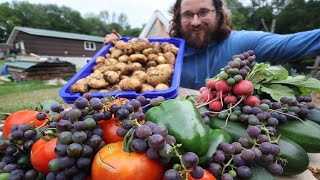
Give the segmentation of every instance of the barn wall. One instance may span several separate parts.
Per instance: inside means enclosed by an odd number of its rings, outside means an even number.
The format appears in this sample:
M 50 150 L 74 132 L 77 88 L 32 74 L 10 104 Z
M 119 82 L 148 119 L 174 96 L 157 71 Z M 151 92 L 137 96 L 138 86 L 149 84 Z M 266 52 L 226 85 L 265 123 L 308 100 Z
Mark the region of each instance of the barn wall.
M 54 56 L 77 57 L 91 57 L 95 55 L 101 48 L 103 44 L 102 42 L 95 42 L 96 46 L 96 50 L 94 51 L 85 50 L 84 47 L 84 41 L 79 40 L 67 39 L 49 37 L 32 35 L 19 31 L 19 32 L 14 42 L 14 44 L 23 40 L 25 48 L 27 54 L 32 53 L 39 54 L 37 55 L 44 56 Z

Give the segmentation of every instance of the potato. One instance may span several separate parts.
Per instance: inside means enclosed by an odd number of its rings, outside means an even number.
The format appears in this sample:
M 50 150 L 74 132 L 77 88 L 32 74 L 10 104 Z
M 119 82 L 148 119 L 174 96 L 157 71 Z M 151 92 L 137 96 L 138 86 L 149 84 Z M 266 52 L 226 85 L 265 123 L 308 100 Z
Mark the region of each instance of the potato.
M 165 64 L 166 62 L 166 58 L 164 56 L 160 55 L 160 57 L 159 55 L 156 62 L 159 64 Z
M 138 62 L 142 64 L 146 63 L 147 61 L 147 57 L 145 55 L 141 54 L 133 54 L 129 56 L 129 60 L 132 62 Z
M 161 43 L 161 48 L 163 53 L 170 52 L 175 53 L 173 54 L 177 54 L 178 50 L 179 50 L 174 44 L 164 43 L 162 45 Z
M 125 69 L 123 69 L 122 74 L 127 75 L 131 75 L 134 71 L 141 70 L 142 66 L 140 63 L 136 62 L 135 63 L 131 63 L 126 65 Z
M 142 39 L 131 39 L 129 42 L 131 46 L 132 49 L 136 52 L 141 52 L 145 49 L 149 47 L 150 47 L 150 43 L 148 39 L 144 38 Z
M 120 88 L 123 90 L 136 90 L 136 91 L 141 89 L 141 87 L 142 83 L 136 78 L 132 77 L 128 78 L 126 78 L 121 80 L 119 84 Z
M 103 79 L 103 73 L 101 71 L 97 70 L 96 70 L 88 76 L 90 77 L 89 78 Z
M 104 56 L 107 58 L 111 58 L 111 55 L 112 54 L 108 53 Z
M 147 91 L 151 91 L 154 90 L 154 87 L 148 84 L 142 84 L 140 92 L 143 93 Z
M 95 61 L 97 65 L 99 63 L 104 63 L 105 61 L 105 57 L 101 56 L 98 56 Z
M 128 43 L 121 40 L 119 40 L 115 43 L 114 47 L 115 47 L 120 50 L 124 50 L 129 46 Z
M 103 63 L 99 63 L 94 66 L 93 67 L 93 71 L 94 71 L 106 65 Z
M 155 87 L 155 90 L 164 90 L 169 88 L 169 86 L 165 84 L 161 83 L 159 84 Z
M 161 53 L 162 52 L 161 48 L 161 44 L 158 42 L 155 42 L 151 43 L 151 45 L 152 49 L 153 48 L 155 53 Z
M 171 52 L 167 52 L 163 54 L 165 55 L 164 56 L 166 60 L 166 63 L 169 64 L 175 65 L 176 59 L 175 55 Z
M 146 64 L 146 68 L 149 69 L 150 67 L 154 67 L 157 66 L 157 62 L 155 61 L 148 61 Z
M 70 86 L 70 89 L 69 89 L 71 93 L 78 93 L 76 92 L 83 93 L 88 92 L 89 88 L 88 87 L 88 80 L 86 78 L 82 78 L 82 79 L 77 80 L 74 84 Z
M 147 79 L 147 83 L 155 87 L 156 86 L 161 83 L 167 83 L 172 76 L 173 72 L 173 70 L 170 65 L 166 64 L 162 64 L 160 65 L 159 65 L 154 68 L 149 68 L 147 72 L 148 77 Z
M 129 78 L 129 76 L 125 75 L 121 75 L 120 78 L 120 80 L 127 78 Z
M 147 56 L 147 60 L 150 61 L 157 61 L 158 57 L 158 55 L 156 54 L 150 54 Z
M 127 64 L 123 62 L 118 62 L 120 63 L 115 64 L 115 69 L 116 71 L 120 71 L 120 72 L 124 71 L 125 67 L 126 69 Z
M 119 81 L 119 74 L 117 72 L 113 71 L 106 71 L 104 74 L 104 79 L 110 84 L 114 84 Z
M 118 49 L 115 47 L 110 47 L 109 50 L 110 54 L 111 54 Z
M 146 48 L 148 49 L 144 49 L 142 52 L 142 54 L 144 54 L 147 58 L 150 54 L 154 54 L 155 53 L 153 48 Z
M 90 78 L 89 77 L 88 84 L 91 88 L 98 89 L 105 88 L 110 84 L 104 80 L 106 79 L 101 78 L 103 79 Z
M 145 83 L 146 83 L 147 79 L 147 73 L 143 71 L 137 70 L 139 71 L 134 71 L 132 75 L 132 77 L 134 77 L 140 80 L 140 82 Z
M 120 62 L 128 63 L 129 60 L 129 56 L 125 54 L 123 55 L 121 55 L 118 59 L 119 63 Z
M 118 49 L 116 50 L 115 51 L 111 53 L 111 57 L 117 59 L 122 55 L 123 55 L 123 51 Z
M 105 62 L 105 65 L 109 66 L 110 65 L 114 65 L 118 63 L 119 61 L 117 59 L 111 58 L 107 58 Z

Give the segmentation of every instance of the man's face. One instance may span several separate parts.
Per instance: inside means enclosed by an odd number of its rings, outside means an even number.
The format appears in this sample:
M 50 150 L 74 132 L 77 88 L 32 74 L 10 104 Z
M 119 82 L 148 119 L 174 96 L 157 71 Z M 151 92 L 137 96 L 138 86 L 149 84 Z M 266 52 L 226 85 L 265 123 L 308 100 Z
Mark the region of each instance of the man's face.
M 217 28 L 217 15 L 216 10 L 213 4 L 212 5 L 212 0 L 182 0 L 181 5 L 181 14 L 182 36 L 186 41 L 190 45 L 196 48 L 200 48 L 205 47 L 209 44 L 213 34 Z

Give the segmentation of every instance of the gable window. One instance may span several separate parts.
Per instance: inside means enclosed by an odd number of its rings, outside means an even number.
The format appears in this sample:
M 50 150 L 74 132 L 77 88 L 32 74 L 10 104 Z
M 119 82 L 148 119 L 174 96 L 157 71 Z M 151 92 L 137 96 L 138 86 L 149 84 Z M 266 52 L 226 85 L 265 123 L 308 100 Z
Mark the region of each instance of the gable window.
M 84 49 L 86 50 L 95 51 L 96 49 L 96 44 L 93 42 L 85 41 L 84 44 Z

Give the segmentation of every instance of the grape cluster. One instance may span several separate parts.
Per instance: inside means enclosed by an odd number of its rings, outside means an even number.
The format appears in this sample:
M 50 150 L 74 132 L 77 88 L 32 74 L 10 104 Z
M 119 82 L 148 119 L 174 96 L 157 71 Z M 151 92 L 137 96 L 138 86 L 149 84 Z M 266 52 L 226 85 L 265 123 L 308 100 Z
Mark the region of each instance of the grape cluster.
M 49 128 L 56 131 L 57 133 L 58 140 L 54 151 L 57 157 L 49 162 L 49 168 L 51 172 L 47 175 L 46 179 L 84 179 L 90 175 L 92 161 L 95 155 L 106 143 L 102 140 L 103 132 L 98 123 L 98 121 L 105 119 L 107 120 L 111 118 L 111 114 L 105 113 L 108 111 L 103 111 L 103 104 L 101 100 L 97 98 L 92 98 L 91 94 L 87 93 L 82 97 L 78 98 L 73 105 L 74 105 L 70 110 L 64 110 L 60 105 L 55 105 L 51 107 L 52 111 L 59 114 L 59 118 L 55 121 L 49 122 Z
M 132 120 L 138 124 L 144 120 L 144 116 L 142 104 L 146 104 L 147 100 L 153 106 L 158 105 L 165 100 L 163 97 L 159 97 L 152 99 L 147 99 L 143 96 L 139 96 L 135 99 L 129 100 L 125 99 L 115 99 L 111 97 L 97 98 L 93 97 L 91 93 L 84 93 L 82 96 L 76 99 L 71 109 L 66 110 L 60 105 L 55 105 L 51 106 L 51 110 L 55 113 L 48 122 L 50 130 L 58 136 L 57 144 L 54 151 L 57 156 L 58 157 L 50 161 L 49 168 L 51 172 L 47 175 L 46 179 L 84 179 L 91 174 L 90 173 L 93 159 L 95 155 L 105 144 L 102 138 L 104 133 L 99 124 L 100 121 L 107 121 L 114 117 L 122 126 L 117 130 L 117 134 L 122 137 L 128 136 L 134 132 L 140 136 L 145 136 L 143 127 L 147 127 L 142 124 L 137 133 L 129 128 L 133 127 Z M 140 152 L 144 151 L 140 141 L 136 139 L 131 142 L 131 148 L 136 152 Z M 114 103 L 117 100 L 118 102 Z
M 204 175 L 204 171 L 202 167 L 198 166 L 199 159 L 197 155 L 192 152 L 188 152 L 182 155 L 180 155 L 177 149 L 182 145 L 177 143 L 175 137 L 168 134 L 168 130 L 167 129 L 152 122 L 148 121 L 143 124 L 140 120 L 139 122 L 134 116 L 128 119 L 127 119 L 122 122 L 122 128 L 118 130 L 124 133 L 124 141 L 130 139 L 128 143 L 129 146 L 127 150 L 128 151 L 139 153 L 147 152 L 147 157 L 154 160 L 158 160 L 164 164 L 169 165 L 167 164 L 172 163 L 172 157 L 177 156 L 180 160 L 180 162 L 173 165 L 173 168 L 167 170 L 165 174 L 165 179 L 178 179 L 185 178 L 190 171 L 190 175 L 194 178 L 200 178 Z
M 9 179 L 18 179 L 16 180 L 22 179 L 31 180 L 37 178 L 39 173 L 35 170 L 33 168 L 30 161 L 29 157 L 32 145 L 34 144 L 37 139 L 40 139 L 36 136 L 36 132 L 32 124 L 22 124 L 18 125 L 14 125 L 10 127 L 11 132 L 8 136 L 9 140 L 0 140 L 0 155 L 1 159 L 0 166 L 0 173 L 7 173 Z
M 255 65 L 256 57 L 254 54 L 254 51 L 250 50 L 249 51 L 241 53 L 241 54 L 233 56 L 232 61 L 228 62 L 228 63 L 220 73 L 218 76 L 220 79 L 221 80 L 226 80 L 226 82 L 230 85 L 232 85 L 238 82 L 246 77 L 247 75 Z
M 282 123 L 292 120 L 303 120 L 308 116 L 309 110 L 315 107 L 312 103 L 312 100 L 310 96 L 300 96 L 296 98 L 287 98 L 285 97 L 281 98 L 280 102 L 272 102 L 268 99 L 262 99 L 260 105 L 252 107 L 247 105 L 241 105 L 234 107 L 233 112 L 220 112 L 217 117 L 224 120 L 228 118 L 232 121 L 238 121 L 247 124 L 247 136 L 240 138 L 238 142 L 233 142 L 232 144 L 222 143 L 220 144 L 219 149 L 213 156 L 213 161 L 210 165 L 208 170 L 217 176 L 221 177 L 221 179 L 231 179 L 235 177 L 244 178 L 250 177 L 252 173 L 249 167 L 259 164 L 265 167 L 272 175 L 282 175 L 284 162 L 280 157 L 280 149 L 277 143 L 278 137 L 275 136 L 277 126 Z

